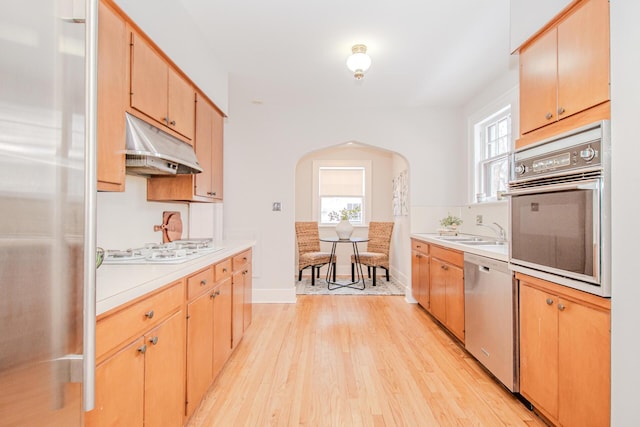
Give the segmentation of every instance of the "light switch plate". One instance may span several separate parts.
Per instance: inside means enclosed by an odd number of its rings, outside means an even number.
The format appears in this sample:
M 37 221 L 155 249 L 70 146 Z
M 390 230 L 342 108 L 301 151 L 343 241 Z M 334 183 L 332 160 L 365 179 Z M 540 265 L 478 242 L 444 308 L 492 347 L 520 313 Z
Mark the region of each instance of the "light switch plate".
M 483 224 L 483 216 L 479 214 L 477 215 L 476 216 L 476 225 L 480 225 Z

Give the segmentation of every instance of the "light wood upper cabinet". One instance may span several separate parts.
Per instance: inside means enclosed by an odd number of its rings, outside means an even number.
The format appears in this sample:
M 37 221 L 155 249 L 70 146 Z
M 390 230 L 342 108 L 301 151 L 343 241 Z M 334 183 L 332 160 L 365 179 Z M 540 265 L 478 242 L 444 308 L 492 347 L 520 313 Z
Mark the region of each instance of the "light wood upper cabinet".
M 135 32 L 131 32 L 131 82 L 130 101 L 131 107 L 163 126 L 184 136 L 187 143 L 194 138 L 195 120 L 195 90 L 191 83 L 184 79 L 145 39 Z
M 555 424 L 565 426 L 607 426 L 610 422 L 610 300 L 517 273 L 520 284 L 520 382 L 521 394 L 531 402 L 535 407 Z
M 97 90 L 98 94 L 97 131 L 97 188 L 101 191 L 125 191 L 125 123 L 124 112 L 126 108 L 127 98 L 126 60 L 128 53 L 128 42 L 125 22 L 121 16 L 104 3 L 100 1 L 98 15 L 98 45 Z
M 153 177 L 148 180 L 147 191 L 147 199 L 155 201 L 179 201 L 212 202 L 222 201 L 223 181 L 223 134 L 224 118 L 221 112 L 214 107 L 203 95 L 197 93 L 196 112 L 196 127 L 194 145 L 195 152 L 203 172 L 192 175 L 162 176 Z
M 609 0 L 585 0 L 580 2 L 554 25 L 521 49 L 520 54 L 520 130 L 523 135 L 545 126 L 553 124 L 599 105 L 609 100 Z M 575 118 L 576 123 L 581 125 L 580 118 Z M 597 116 L 592 121 L 601 118 Z
M 223 133 L 224 119 L 222 114 L 201 95 L 198 94 L 196 108 L 196 135 L 195 150 L 199 162 L 204 169 L 202 173 L 195 175 L 195 182 L 194 195 L 218 201 L 222 201 L 223 151 Z

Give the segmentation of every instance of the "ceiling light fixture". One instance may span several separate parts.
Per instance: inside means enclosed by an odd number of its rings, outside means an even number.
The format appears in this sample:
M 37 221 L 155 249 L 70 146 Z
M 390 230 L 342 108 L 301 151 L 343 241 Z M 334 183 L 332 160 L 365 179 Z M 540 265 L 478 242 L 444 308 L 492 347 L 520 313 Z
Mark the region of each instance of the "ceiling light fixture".
M 362 44 L 357 44 L 352 47 L 352 54 L 347 60 L 347 66 L 354 74 L 355 79 L 359 80 L 363 78 L 365 73 L 369 68 L 371 64 L 371 59 L 366 53 L 367 49 L 366 45 Z

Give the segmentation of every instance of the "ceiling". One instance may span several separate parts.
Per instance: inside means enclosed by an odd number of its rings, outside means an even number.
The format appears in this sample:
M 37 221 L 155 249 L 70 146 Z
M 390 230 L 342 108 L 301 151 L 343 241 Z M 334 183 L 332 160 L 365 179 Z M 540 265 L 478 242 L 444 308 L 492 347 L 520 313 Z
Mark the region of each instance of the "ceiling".
M 397 0 L 393 1 L 369 0 L 180 0 L 209 44 L 217 61 L 221 61 L 230 72 L 230 83 L 234 98 L 243 97 L 240 101 L 269 104 L 307 105 L 311 103 L 351 108 L 388 106 L 396 108 L 461 106 L 494 80 L 507 72 L 510 66 L 509 43 L 509 0 Z M 373 64 L 363 80 L 357 82 L 345 65 L 355 43 L 366 43 Z

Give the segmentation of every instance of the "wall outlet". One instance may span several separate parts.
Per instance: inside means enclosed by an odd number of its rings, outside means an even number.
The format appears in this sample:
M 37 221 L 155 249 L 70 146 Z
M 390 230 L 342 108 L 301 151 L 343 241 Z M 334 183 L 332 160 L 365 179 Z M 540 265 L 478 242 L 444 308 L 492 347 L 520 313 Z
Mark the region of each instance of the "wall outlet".
M 273 202 L 272 207 L 272 211 L 281 211 L 281 202 Z
M 476 216 L 476 225 L 482 225 L 483 223 L 483 216 L 479 214 L 477 215 Z

